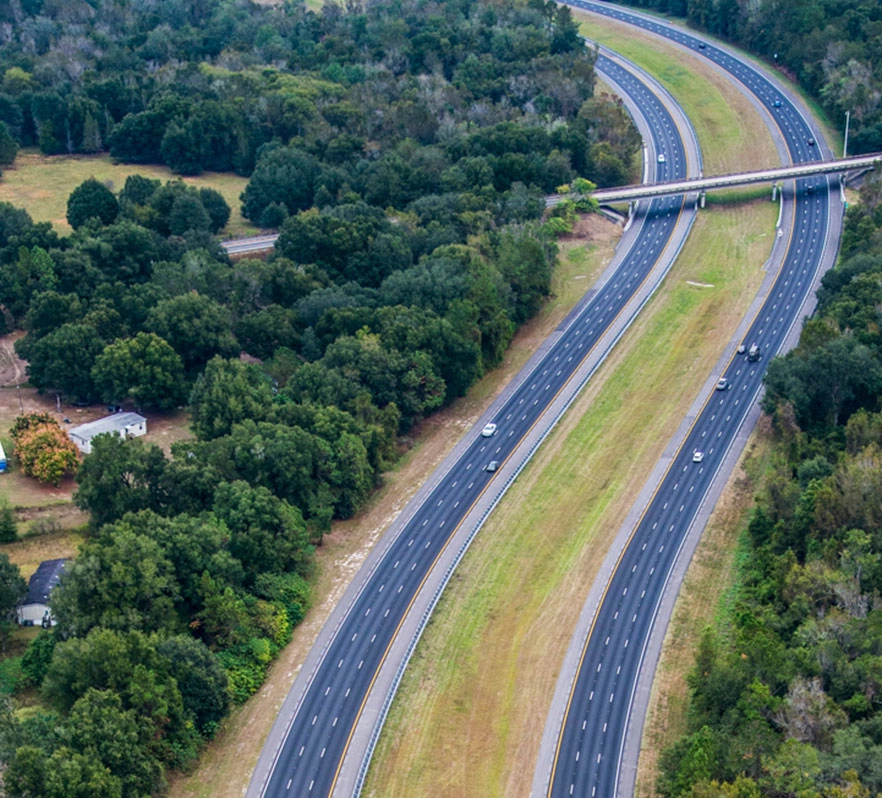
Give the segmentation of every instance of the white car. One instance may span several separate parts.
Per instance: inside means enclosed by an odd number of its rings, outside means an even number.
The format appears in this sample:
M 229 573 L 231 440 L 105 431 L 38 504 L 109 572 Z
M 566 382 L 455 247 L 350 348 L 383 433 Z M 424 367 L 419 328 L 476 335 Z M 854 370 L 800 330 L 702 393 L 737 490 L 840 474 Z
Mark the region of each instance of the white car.
M 704 452 L 697 450 L 695 450 L 692 457 L 692 461 L 696 463 L 701 463 L 704 458 Z
M 659 153 L 657 159 L 659 164 L 660 163 L 664 163 L 666 162 L 666 158 L 664 153 Z
M 722 391 L 726 390 L 731 387 L 731 385 L 728 380 L 724 377 L 720 377 L 716 385 L 716 391 Z
M 491 437 L 496 434 L 497 429 L 497 425 L 494 423 L 487 423 L 483 428 L 481 434 L 484 437 Z

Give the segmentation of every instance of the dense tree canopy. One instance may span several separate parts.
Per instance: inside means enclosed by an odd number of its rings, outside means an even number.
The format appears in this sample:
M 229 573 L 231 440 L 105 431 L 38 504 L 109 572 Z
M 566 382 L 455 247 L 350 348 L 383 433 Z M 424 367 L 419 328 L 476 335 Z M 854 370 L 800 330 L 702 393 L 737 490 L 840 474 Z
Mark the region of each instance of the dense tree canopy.
M 90 220 L 97 219 L 101 224 L 108 225 L 115 221 L 119 213 L 119 205 L 117 199 L 110 189 L 96 179 L 91 178 L 76 188 L 70 195 L 67 205 L 67 220 L 73 229 L 78 229 Z
M 658 792 L 665 796 L 867 796 L 882 793 L 882 609 L 879 598 L 882 593 L 882 440 L 882 346 L 878 288 L 882 267 L 879 244 L 878 177 L 872 176 L 861 191 L 861 204 L 848 210 L 842 260 L 822 280 L 817 317 L 805 323 L 798 348 L 769 364 L 764 405 L 775 426 L 775 447 L 739 552 L 739 571 L 717 628 L 704 630 L 690 677 L 689 731 L 664 754 Z
M 363 506 L 399 453 L 399 436 L 461 395 L 501 359 L 518 326 L 535 314 L 550 291 L 556 257 L 555 230 L 543 223 L 544 193 L 582 177 L 621 179 L 634 173 L 640 138 L 616 99 L 594 96 L 594 52 L 582 46 L 569 10 L 542 3 L 413 0 L 316 13 L 299 4 L 58 2 L 0 4 L 0 120 L 16 146 L 37 146 L 45 153 L 108 152 L 120 162 L 166 164 L 180 174 L 234 170 L 251 178 L 240 199 L 247 219 L 280 231 L 279 245 L 266 260 L 231 260 L 216 240 L 231 214 L 218 191 L 132 175 L 120 189 L 88 180 L 69 197 L 70 236 L 0 202 L 0 317 L 26 332 L 15 344 L 38 391 L 60 391 L 68 401 L 105 401 L 164 411 L 188 403 L 195 439 L 176 442 L 168 453 L 143 441 L 99 436 L 78 471 L 75 502 L 90 514 L 86 543 L 51 598 L 58 626 L 32 641 L 20 663 L 21 681 L 39 689 L 43 703 L 24 718 L 2 716 L 0 752 L 8 795 L 161 795 L 168 769 L 186 766 L 230 709 L 259 689 L 270 664 L 309 608 L 313 550 L 336 518 L 349 518 Z M 113 739 L 97 740 L 100 725 Z
M 624 0 L 625 4 L 652 9 L 686 18 L 690 25 L 735 43 L 761 56 L 768 62 L 787 71 L 804 88 L 820 100 L 833 122 L 840 130 L 844 127 L 846 110 L 851 114 L 849 153 L 882 151 L 882 105 L 879 101 L 882 83 L 879 71 L 882 13 L 878 3 L 862 0 L 804 0 L 783 4 L 777 0 L 760 0 L 746 4 L 730 0 Z

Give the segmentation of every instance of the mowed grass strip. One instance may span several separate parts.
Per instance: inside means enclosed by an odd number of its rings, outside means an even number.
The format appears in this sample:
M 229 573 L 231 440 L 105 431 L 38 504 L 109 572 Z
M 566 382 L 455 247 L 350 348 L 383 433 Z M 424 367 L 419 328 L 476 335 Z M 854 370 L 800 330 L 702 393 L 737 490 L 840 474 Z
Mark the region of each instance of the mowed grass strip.
M 731 594 L 739 559 L 744 553 L 743 536 L 761 475 L 768 465 L 771 451 L 768 423 L 764 417 L 758 434 L 753 435 L 735 473 L 724 491 L 704 532 L 678 596 L 654 679 L 635 788 L 636 798 L 654 798 L 660 754 L 686 732 L 688 703 L 685 678 L 694 665 L 696 650 L 704 628 L 708 626 L 719 628 L 721 603 Z
M 702 147 L 704 176 L 709 176 L 777 165 L 779 160 L 771 138 L 751 102 L 703 58 L 692 55 L 658 38 L 639 34 L 633 29 L 616 22 L 574 12 L 577 19 L 582 19 L 581 31 L 583 35 L 623 55 L 654 76 L 676 99 L 692 123 Z
M 772 242 L 777 206 L 761 202 L 747 206 L 710 209 L 701 214 L 678 262 L 661 291 L 494 514 L 451 582 L 403 680 L 375 757 L 364 794 L 374 796 L 528 796 L 548 706 L 571 632 L 601 561 L 639 490 L 754 296 Z M 684 106 L 704 146 L 704 173 L 732 171 L 777 160 L 772 142 L 747 99 L 712 70 L 647 37 L 630 34 L 614 45 L 650 71 L 661 72 L 662 81 Z M 583 33 L 598 40 L 603 33 L 583 25 Z
M 550 696 L 576 619 L 606 551 L 651 470 L 697 394 L 763 278 L 761 269 L 773 237 L 763 232 L 774 224 L 775 207 L 766 202 L 702 214 L 664 290 L 657 295 L 489 520 L 453 578 L 410 665 L 380 741 L 364 794 L 376 797 L 528 796 Z
M 115 163 L 108 155 L 45 156 L 34 149 L 26 149 L 19 152 L 13 167 L 5 167 L 0 181 L 0 200 L 27 210 L 33 220 L 50 222 L 61 234 L 69 234 L 71 229 L 66 220 L 67 200 L 72 190 L 91 177 L 107 184 L 117 194 L 121 191 L 128 176 L 135 174 L 165 182 L 179 178 L 189 185 L 212 188 L 220 193 L 231 208 L 230 221 L 221 236 L 234 237 L 259 233 L 259 229 L 241 216 L 239 196 L 249 179 L 230 173 L 204 173 L 197 177 L 180 177 L 163 166 Z

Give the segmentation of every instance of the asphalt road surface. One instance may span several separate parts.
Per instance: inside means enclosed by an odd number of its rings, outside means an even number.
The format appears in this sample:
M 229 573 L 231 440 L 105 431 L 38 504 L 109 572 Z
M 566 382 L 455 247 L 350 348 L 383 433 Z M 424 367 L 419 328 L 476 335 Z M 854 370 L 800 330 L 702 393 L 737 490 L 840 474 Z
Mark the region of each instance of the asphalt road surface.
M 620 784 L 620 766 L 637 680 L 664 589 L 687 534 L 721 465 L 760 393 L 762 377 L 769 358 L 783 347 L 815 282 L 828 234 L 831 194 L 826 177 L 797 180 L 792 239 L 780 274 L 743 340 L 744 354 L 734 352 L 725 373 L 726 387 L 711 391 L 638 523 L 609 580 L 582 651 L 577 676 L 570 693 L 547 792 L 549 796 L 609 796 L 629 794 L 634 784 Z M 794 162 L 803 162 L 817 158 L 820 139 L 788 96 L 763 75 L 717 47 L 682 32 L 611 6 L 571 1 L 574 7 L 584 8 L 640 26 L 692 48 L 741 80 L 772 111 Z M 758 360 L 749 359 L 749 348 L 755 344 L 761 354 Z
M 501 466 L 528 432 L 646 278 L 665 246 L 681 213 L 683 198 L 667 198 L 649 203 L 639 223 L 644 227 L 628 258 L 607 283 L 564 325 L 566 329 L 531 375 L 512 392 L 496 417 L 497 430 L 492 437 L 482 437 L 477 429 L 472 442 L 400 532 L 335 631 L 315 668 L 299 677 L 293 689 L 301 693 L 290 719 L 281 716 L 277 722 L 285 725 L 284 742 L 277 748 L 267 776 L 257 771 L 248 794 L 272 796 L 328 796 L 333 792 L 339 769 L 368 692 L 411 602 L 463 517 L 495 477 L 488 467 L 492 461 Z M 616 80 L 630 91 L 646 93 L 640 101 L 651 120 L 654 150 L 665 154 L 664 163 L 653 157 L 650 170 L 659 180 L 686 176 L 686 158 L 677 129 L 661 102 L 624 71 L 610 62 L 609 69 L 617 69 Z

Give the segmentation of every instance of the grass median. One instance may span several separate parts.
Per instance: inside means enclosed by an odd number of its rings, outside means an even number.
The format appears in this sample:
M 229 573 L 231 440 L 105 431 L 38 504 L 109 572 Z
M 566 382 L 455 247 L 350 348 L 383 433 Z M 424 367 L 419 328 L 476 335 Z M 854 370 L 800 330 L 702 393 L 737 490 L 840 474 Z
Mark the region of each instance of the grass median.
M 760 283 L 771 236 L 756 232 L 774 225 L 775 209 L 769 202 L 701 215 L 683 254 L 669 276 L 666 287 L 653 300 L 488 521 L 451 582 L 410 665 L 380 741 L 364 795 L 380 797 L 528 796 L 549 700 L 576 619 L 605 552 L 651 470 L 703 384 Z
M 761 269 L 773 242 L 777 205 L 764 201 L 710 208 L 700 215 L 683 253 L 660 291 L 489 520 L 451 582 L 406 673 L 376 753 L 364 794 L 377 797 L 528 796 L 548 706 L 559 668 L 582 604 L 605 553 L 651 470 L 721 353 L 764 277 Z M 724 172 L 776 160 L 774 149 L 750 103 L 712 70 L 687 63 L 687 59 L 645 37 L 630 35 L 626 46 L 609 42 L 656 73 L 684 106 L 704 146 L 705 173 Z M 583 28 L 584 33 L 598 40 L 605 33 Z

